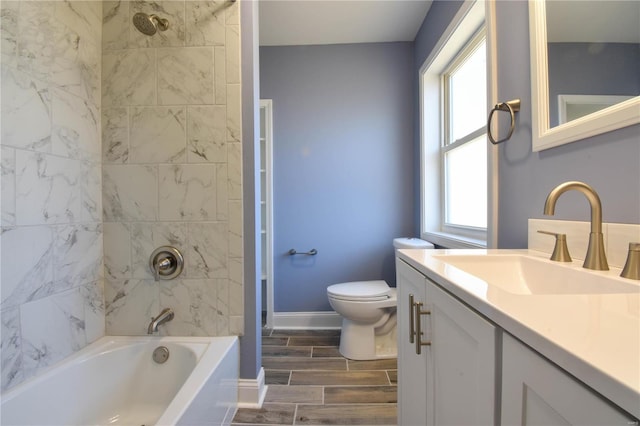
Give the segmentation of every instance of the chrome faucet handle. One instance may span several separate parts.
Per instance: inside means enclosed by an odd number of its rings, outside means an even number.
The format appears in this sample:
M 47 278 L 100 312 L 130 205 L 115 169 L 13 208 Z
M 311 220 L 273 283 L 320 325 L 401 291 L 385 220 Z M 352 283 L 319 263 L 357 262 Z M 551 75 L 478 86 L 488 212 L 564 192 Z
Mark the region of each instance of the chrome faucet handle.
M 566 238 L 566 234 L 549 232 L 550 231 L 539 230 L 536 232 L 543 234 L 555 236 L 556 238 L 554 249 L 552 254 L 549 260 L 560 262 L 573 262 L 569 253 Z
M 174 279 L 183 271 L 184 265 L 184 259 L 181 253 L 177 248 L 170 246 L 163 246 L 156 249 L 151 255 L 149 261 L 149 266 L 156 282 L 161 279 L 166 280 Z
M 156 282 L 159 281 L 161 271 L 162 273 L 168 273 L 173 266 L 171 259 L 167 257 L 162 259 L 156 257 L 153 267 L 154 273 L 154 278 Z
M 624 278 L 632 279 L 636 280 L 640 280 L 640 243 L 629 243 L 629 247 L 628 256 L 625 264 L 620 276 Z

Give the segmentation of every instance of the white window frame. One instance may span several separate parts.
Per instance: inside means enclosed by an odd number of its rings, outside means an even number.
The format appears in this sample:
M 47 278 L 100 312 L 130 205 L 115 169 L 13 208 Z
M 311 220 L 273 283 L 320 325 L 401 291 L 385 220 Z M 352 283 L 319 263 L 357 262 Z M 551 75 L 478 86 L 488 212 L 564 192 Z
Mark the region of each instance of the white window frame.
M 446 221 L 447 213 L 447 208 L 446 196 L 447 198 L 446 165 L 445 158 L 447 153 L 451 151 L 475 140 L 479 137 L 486 134 L 486 126 L 482 125 L 478 128 L 468 134 L 457 140 L 452 140 L 452 126 L 451 124 L 452 114 L 450 78 L 470 56 L 486 38 L 486 33 L 485 26 L 483 25 L 461 49 L 457 52 L 452 61 L 443 71 L 441 75 L 441 93 L 443 93 L 442 111 L 444 125 L 441 131 L 440 156 L 440 177 L 442 198 L 441 209 L 441 230 L 447 233 L 454 234 L 459 234 L 473 239 L 486 240 L 486 228 L 482 228 L 451 224 Z
M 495 248 L 497 244 L 497 193 L 498 180 L 497 165 L 497 148 L 487 142 L 488 177 L 487 224 L 486 230 L 444 226 L 444 195 L 442 190 L 443 174 L 443 165 L 441 159 L 442 131 L 444 125 L 441 75 L 461 49 L 478 33 L 480 28 L 484 26 L 486 30 L 487 68 L 487 114 L 490 105 L 497 104 L 496 87 L 495 22 L 495 7 L 492 1 L 466 1 L 462 6 L 434 48 L 419 70 L 420 96 L 421 160 L 421 237 L 445 248 Z

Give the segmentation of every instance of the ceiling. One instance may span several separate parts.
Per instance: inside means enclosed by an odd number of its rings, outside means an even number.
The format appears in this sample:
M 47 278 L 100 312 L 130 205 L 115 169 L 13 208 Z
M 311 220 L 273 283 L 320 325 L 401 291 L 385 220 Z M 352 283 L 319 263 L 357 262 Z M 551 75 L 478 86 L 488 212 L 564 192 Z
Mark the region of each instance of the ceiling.
M 260 0 L 259 9 L 260 46 L 305 45 L 413 41 L 431 5 L 432 0 Z

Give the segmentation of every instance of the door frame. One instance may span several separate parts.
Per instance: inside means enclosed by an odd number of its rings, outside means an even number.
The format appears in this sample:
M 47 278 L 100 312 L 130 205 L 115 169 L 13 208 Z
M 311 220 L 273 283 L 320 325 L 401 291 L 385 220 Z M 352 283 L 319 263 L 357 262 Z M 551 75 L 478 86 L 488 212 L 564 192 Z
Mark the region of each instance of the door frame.
M 260 99 L 260 109 L 264 110 L 264 123 L 261 123 L 260 130 L 260 155 L 266 158 L 260 160 L 260 170 L 258 171 L 261 183 L 261 236 L 264 240 L 262 247 L 263 252 L 261 259 L 265 264 L 261 267 L 261 281 L 266 281 L 265 292 L 266 290 L 266 322 L 265 327 L 269 328 L 273 328 L 274 324 L 274 275 L 273 271 L 274 267 L 273 262 L 273 103 L 271 99 Z M 261 147 L 264 142 L 264 151 Z M 262 120 L 263 115 L 259 114 Z M 261 182 L 264 177 L 264 184 Z

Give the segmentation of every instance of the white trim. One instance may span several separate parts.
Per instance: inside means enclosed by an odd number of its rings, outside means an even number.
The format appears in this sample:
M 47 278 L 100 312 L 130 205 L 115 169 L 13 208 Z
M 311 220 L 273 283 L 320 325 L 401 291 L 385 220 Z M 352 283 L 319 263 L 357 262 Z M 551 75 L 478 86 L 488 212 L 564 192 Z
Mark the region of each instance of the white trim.
M 265 398 L 268 387 L 265 384 L 265 377 L 264 368 L 261 367 L 257 379 L 238 379 L 238 408 L 261 408 Z
M 583 139 L 635 124 L 640 123 L 640 95 L 626 101 L 560 125 L 550 128 L 549 119 L 548 62 L 547 50 L 546 10 L 544 1 L 538 0 L 531 0 L 529 4 L 529 16 L 531 64 L 532 131 L 532 150 L 535 152 Z
M 420 141 L 420 170 L 421 238 L 447 248 L 487 248 L 490 244 L 497 247 L 498 185 L 498 147 L 488 146 L 487 171 L 488 175 L 487 230 L 481 233 L 486 241 L 474 238 L 476 234 L 471 234 L 467 237 L 441 232 L 440 209 L 444 202 L 441 190 L 425 192 L 429 183 L 439 179 L 440 161 L 439 148 L 422 142 L 427 139 L 440 139 L 440 130 L 442 126 L 442 119 L 439 109 L 442 102 L 439 91 L 440 87 L 438 75 L 446 68 L 453 53 L 459 51 L 468 40 L 471 34 L 475 34 L 484 23 L 486 30 L 488 81 L 487 112 L 497 101 L 497 84 L 495 74 L 497 70 L 495 15 L 495 6 L 492 1 L 467 0 L 460 8 L 420 68 L 418 76 L 419 81 Z M 427 94 L 438 101 L 425 106 L 422 100 Z M 463 23 L 469 31 L 456 31 Z M 423 206 L 433 206 L 430 212 Z
M 436 66 L 441 70 L 448 64 L 444 63 L 436 63 L 436 59 L 454 34 L 458 25 L 469 12 L 474 2 L 465 2 L 460 8 L 418 71 L 419 89 L 420 151 L 420 194 L 421 230 L 434 229 L 439 226 L 439 219 L 427 214 L 423 206 L 428 205 L 441 206 L 443 201 L 439 193 L 429 193 L 429 199 L 426 199 L 426 182 L 432 179 L 438 179 L 439 161 L 439 156 L 433 154 L 437 147 L 428 147 L 422 142 L 430 131 L 431 136 L 439 137 L 439 130 L 442 126 L 440 115 L 438 111 L 426 110 L 422 101 L 427 91 L 432 92 L 433 97 L 440 99 L 439 90 L 433 90 L 433 86 L 439 89 L 439 80 L 432 76 L 425 75 L 427 69 L 431 66 Z M 432 83 L 425 87 L 425 79 L 430 79 Z M 422 238 L 426 239 L 423 234 Z
M 473 0 L 467 0 L 460 8 L 432 50 L 427 58 L 423 63 L 418 74 L 423 74 L 430 67 L 436 67 L 439 74 L 449 63 L 443 59 L 438 60 L 440 53 L 444 50 L 450 47 L 446 45 L 451 41 L 451 50 L 459 51 L 468 38 L 468 34 L 464 37 L 460 35 L 456 36 L 455 31 L 458 27 L 461 21 L 469 15 L 477 21 L 476 31 L 483 19 L 482 15 L 477 15 L 480 9 L 473 9 L 477 2 Z
M 260 109 L 264 108 L 265 116 L 265 121 L 264 125 L 265 133 L 265 191 L 264 198 L 266 205 L 265 229 L 266 247 L 264 256 L 266 267 L 266 299 L 267 306 L 266 319 L 266 328 L 273 328 L 274 298 L 274 276 L 273 253 L 273 101 L 270 99 L 260 99 Z
M 569 111 L 572 106 L 587 105 L 598 106 L 598 111 L 604 108 L 609 107 L 633 98 L 633 96 L 611 95 L 588 95 L 566 94 L 558 94 L 558 122 L 560 125 L 572 120 L 573 119 L 568 119 Z
M 232 424 L 233 418 L 234 418 L 238 408 L 236 403 L 236 405 L 234 406 L 229 406 L 226 413 L 222 423 L 221 422 L 221 426 L 229 426 Z
M 423 232 L 422 237 L 425 240 L 439 246 L 451 249 L 476 249 L 478 248 L 483 249 L 487 247 L 485 241 L 462 236 L 457 234 L 451 234 L 444 232 Z
M 494 248 L 498 248 L 499 186 L 499 149 L 497 145 L 488 143 L 487 163 L 488 180 L 487 221 L 486 248 L 490 249 Z M 498 62 L 497 45 L 496 10 L 495 1 L 487 1 L 485 8 L 486 43 L 488 71 L 487 75 L 488 107 L 499 103 L 498 96 Z M 494 122 L 493 126 L 498 126 Z M 494 128 L 494 134 L 497 134 Z
M 334 312 L 321 311 L 319 312 L 279 312 L 274 313 L 274 318 L 273 329 L 340 329 L 342 324 L 342 318 L 338 313 Z

